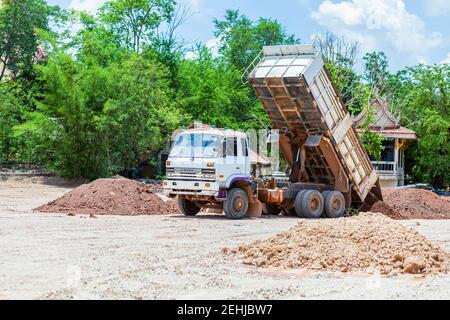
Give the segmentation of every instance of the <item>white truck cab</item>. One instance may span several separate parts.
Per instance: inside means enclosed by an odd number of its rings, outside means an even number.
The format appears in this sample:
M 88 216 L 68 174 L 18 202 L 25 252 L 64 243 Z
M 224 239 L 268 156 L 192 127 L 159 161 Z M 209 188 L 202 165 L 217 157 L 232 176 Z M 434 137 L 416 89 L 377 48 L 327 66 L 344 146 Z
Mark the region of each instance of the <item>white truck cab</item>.
M 202 208 L 223 208 L 229 218 L 241 218 L 246 214 L 250 195 L 243 196 L 242 188 L 232 192 L 233 187 L 244 183 L 247 185 L 252 181 L 248 139 L 245 133 L 236 131 L 211 128 L 186 129 L 175 134 L 173 144 L 166 165 L 166 171 L 167 179 L 163 183 L 165 193 L 178 198 L 180 210 L 186 215 L 196 215 Z M 233 204 L 227 203 L 232 195 Z

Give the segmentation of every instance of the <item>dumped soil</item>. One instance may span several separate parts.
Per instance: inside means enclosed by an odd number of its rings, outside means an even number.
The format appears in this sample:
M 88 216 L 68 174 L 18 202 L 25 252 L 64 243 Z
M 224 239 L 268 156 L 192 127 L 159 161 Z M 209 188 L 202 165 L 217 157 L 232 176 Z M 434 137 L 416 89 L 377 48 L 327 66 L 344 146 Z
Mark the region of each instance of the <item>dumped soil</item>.
M 375 212 L 380 212 L 389 216 L 395 219 L 450 219 L 450 201 L 449 201 L 429 190 L 417 189 L 409 189 L 387 188 L 382 190 L 385 205 L 375 204 L 370 211 Z
M 102 215 L 125 215 L 129 216 L 138 215 L 157 215 L 179 213 L 176 201 L 159 194 L 162 186 L 156 185 L 150 185 L 120 177 L 113 179 L 99 179 L 88 184 L 84 184 L 69 192 L 57 199 L 34 209 L 36 211 L 50 213 L 67 213 L 71 215 L 77 214 Z
M 414 230 L 378 213 L 362 213 L 358 216 L 338 219 L 324 219 L 313 222 L 301 222 L 286 232 L 274 236 L 266 240 L 256 242 L 233 249 L 223 248 L 224 253 L 234 254 L 242 258 L 244 264 L 265 268 L 270 267 L 289 269 L 299 269 L 303 268 L 320 271 L 336 271 L 347 272 L 362 271 L 372 273 L 378 272 L 385 275 L 395 275 L 399 273 L 428 274 L 447 273 L 449 269 L 449 255 L 441 248 L 431 242 Z
M 402 215 L 398 212 L 396 211 L 385 202 L 381 201 L 379 201 L 374 204 L 373 204 L 369 210 L 372 212 L 381 213 L 393 219 L 398 220 L 404 219 Z

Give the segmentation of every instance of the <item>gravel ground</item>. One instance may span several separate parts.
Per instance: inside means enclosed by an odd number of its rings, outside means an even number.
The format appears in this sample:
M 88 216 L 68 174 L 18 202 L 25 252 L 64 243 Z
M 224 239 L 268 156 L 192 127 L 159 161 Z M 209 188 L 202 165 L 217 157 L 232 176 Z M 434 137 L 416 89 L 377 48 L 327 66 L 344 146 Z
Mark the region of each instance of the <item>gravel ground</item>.
M 265 238 L 288 229 L 298 222 L 297 218 L 280 217 L 234 221 L 228 220 L 221 216 L 202 214 L 196 217 L 185 218 L 178 215 L 160 216 L 101 216 L 94 218 L 56 214 L 33 213 L 30 209 L 62 195 L 71 189 L 56 186 L 9 180 L 0 182 L 0 299 L 22 298 L 27 299 L 177 299 L 367 299 L 450 299 L 450 275 L 420 278 L 410 276 L 386 277 L 377 275 L 312 272 L 304 270 L 282 272 L 269 269 L 259 270 L 223 255 L 221 249 Z M 410 220 L 400 222 L 412 227 L 450 251 L 450 220 Z

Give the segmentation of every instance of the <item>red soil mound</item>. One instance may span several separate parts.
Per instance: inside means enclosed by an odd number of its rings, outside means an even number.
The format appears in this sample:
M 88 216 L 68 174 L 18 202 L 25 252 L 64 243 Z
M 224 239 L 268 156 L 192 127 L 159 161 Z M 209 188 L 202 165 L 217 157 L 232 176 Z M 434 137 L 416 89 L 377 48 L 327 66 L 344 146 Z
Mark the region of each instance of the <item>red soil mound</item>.
M 442 197 L 430 191 L 421 189 L 409 189 L 387 188 L 383 190 L 383 195 L 384 203 L 392 209 L 399 217 L 388 214 L 387 215 L 395 219 L 450 219 L 450 201 L 447 201 Z M 378 212 L 377 210 L 372 207 L 371 212 Z M 384 211 L 380 211 L 381 213 L 385 213 Z
M 121 179 L 99 179 L 91 183 L 82 185 L 59 198 L 33 210 L 44 212 L 78 214 L 103 215 L 153 215 L 179 213 L 179 211 L 175 201 L 171 199 L 164 199 L 156 194 L 161 188 L 156 185 L 149 185 L 123 178 Z

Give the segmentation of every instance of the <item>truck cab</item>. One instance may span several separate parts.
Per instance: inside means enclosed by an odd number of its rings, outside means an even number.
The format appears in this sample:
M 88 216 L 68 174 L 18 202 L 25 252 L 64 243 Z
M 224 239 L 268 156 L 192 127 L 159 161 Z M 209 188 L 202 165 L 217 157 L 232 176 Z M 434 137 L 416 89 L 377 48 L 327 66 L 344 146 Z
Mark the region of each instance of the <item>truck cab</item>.
M 177 132 L 173 138 L 173 142 L 166 165 L 166 173 L 167 179 L 163 183 L 164 192 L 172 197 L 177 197 L 181 212 L 186 215 L 196 215 L 202 208 L 223 209 L 226 215 L 232 218 L 241 218 L 247 213 L 250 194 L 236 187 L 243 184 L 248 185 L 253 179 L 251 175 L 251 162 L 249 156 L 249 142 L 245 133 L 231 130 L 208 128 L 190 129 Z

